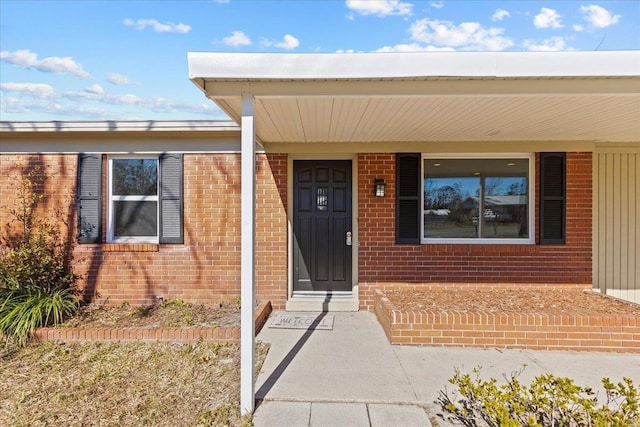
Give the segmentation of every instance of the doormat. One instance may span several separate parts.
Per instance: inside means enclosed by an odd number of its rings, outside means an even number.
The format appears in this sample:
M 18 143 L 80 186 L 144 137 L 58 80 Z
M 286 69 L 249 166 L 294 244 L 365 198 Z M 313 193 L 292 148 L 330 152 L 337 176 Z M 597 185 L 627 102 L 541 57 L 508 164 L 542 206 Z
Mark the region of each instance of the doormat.
M 270 328 L 291 329 L 325 330 L 333 330 L 334 316 L 328 315 L 305 315 L 281 314 L 274 317 L 269 325 Z

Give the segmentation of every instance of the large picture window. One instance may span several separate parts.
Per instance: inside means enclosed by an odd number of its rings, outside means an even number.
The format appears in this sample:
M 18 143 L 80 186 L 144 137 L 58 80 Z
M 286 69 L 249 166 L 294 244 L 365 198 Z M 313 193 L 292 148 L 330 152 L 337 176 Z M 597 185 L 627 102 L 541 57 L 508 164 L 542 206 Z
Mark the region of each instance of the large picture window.
M 109 161 L 109 191 L 108 198 L 109 202 L 108 217 L 108 241 L 139 242 L 158 242 L 159 228 L 159 190 L 158 157 L 111 157 Z
M 512 155 L 489 158 L 442 156 L 437 157 L 423 156 L 423 192 L 421 232 L 422 242 L 467 243 L 533 243 L 532 232 L 533 216 L 532 212 L 533 198 L 531 186 L 533 160 L 530 155 Z

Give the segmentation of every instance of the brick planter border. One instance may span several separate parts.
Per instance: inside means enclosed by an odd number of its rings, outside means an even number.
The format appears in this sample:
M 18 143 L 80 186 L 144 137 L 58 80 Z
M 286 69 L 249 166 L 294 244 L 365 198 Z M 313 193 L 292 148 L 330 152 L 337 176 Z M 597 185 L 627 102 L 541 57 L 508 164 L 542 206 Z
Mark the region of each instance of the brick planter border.
M 240 327 L 236 326 L 224 327 L 165 327 L 143 328 L 67 328 L 53 327 L 36 329 L 33 340 L 38 341 L 77 342 L 85 341 L 102 342 L 168 342 L 186 344 L 199 342 L 238 343 L 240 339 Z M 272 311 L 271 302 L 261 303 L 256 309 L 255 320 L 256 335 L 259 333 Z
M 640 316 L 626 315 L 559 315 L 456 311 L 410 310 L 398 310 L 390 301 L 382 290 L 376 288 L 374 300 L 374 311 L 391 344 L 447 347 L 513 348 L 537 350 L 562 350 L 612 352 L 629 352 L 640 353 Z

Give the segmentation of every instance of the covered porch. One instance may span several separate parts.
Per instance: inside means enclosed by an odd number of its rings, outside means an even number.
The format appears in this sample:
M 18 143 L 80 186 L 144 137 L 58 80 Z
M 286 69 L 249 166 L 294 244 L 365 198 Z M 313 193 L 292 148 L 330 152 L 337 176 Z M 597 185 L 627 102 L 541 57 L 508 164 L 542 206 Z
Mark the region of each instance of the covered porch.
M 289 256 L 287 294 L 289 302 L 297 301 L 295 281 L 296 236 L 294 203 L 296 164 L 308 160 L 349 160 L 351 164 L 351 215 L 344 238 L 350 255 L 351 304 L 372 309 L 374 291 L 379 281 L 420 284 L 434 280 L 433 270 L 447 270 L 447 260 L 475 259 L 481 261 L 444 277 L 446 282 L 478 281 L 469 278 L 482 274 L 494 281 L 519 281 L 534 274 L 533 265 L 543 265 L 555 256 L 567 261 L 545 272 L 554 282 L 553 271 L 563 272 L 568 283 L 592 286 L 606 292 L 622 288 L 636 295 L 640 249 L 636 249 L 640 227 L 640 186 L 618 188 L 610 184 L 604 191 L 601 183 L 616 179 L 615 167 L 604 170 L 597 160 L 604 151 L 624 155 L 626 180 L 636 180 L 640 170 L 640 129 L 637 119 L 640 109 L 640 55 L 636 52 L 472 53 L 467 52 L 277 55 L 273 54 L 189 53 L 189 78 L 242 128 L 242 300 L 255 300 L 254 272 L 255 154 L 256 144 L 268 152 L 288 156 L 287 201 Z M 538 181 L 539 153 L 568 153 L 567 173 L 572 174 L 568 189 L 565 229 L 561 230 L 567 244 L 540 246 L 540 221 L 532 216 L 527 244 L 490 245 L 484 244 L 425 244 L 424 233 L 412 237 L 409 245 L 397 239 L 400 200 L 403 196 L 398 154 L 416 154 L 419 177 L 424 158 L 430 154 L 473 158 L 504 157 L 514 153 L 531 153 L 530 198 L 537 210 L 540 187 Z M 510 255 L 522 271 L 505 264 L 495 269 L 486 262 L 503 254 Z M 376 179 L 386 179 L 387 197 L 376 200 L 372 187 Z M 600 207 L 611 190 L 621 210 L 614 214 Z M 620 216 L 626 219 L 604 236 L 601 229 Z M 253 343 L 253 330 L 243 328 L 243 349 Z M 318 291 L 322 302 L 337 302 L 336 293 Z M 614 263 L 603 262 L 603 256 L 613 250 L 621 254 Z M 580 271 L 569 264 L 573 253 L 579 259 Z M 313 197 L 319 204 L 318 185 L 312 183 Z M 420 195 L 412 201 L 421 213 Z M 250 313 L 242 318 L 250 326 Z

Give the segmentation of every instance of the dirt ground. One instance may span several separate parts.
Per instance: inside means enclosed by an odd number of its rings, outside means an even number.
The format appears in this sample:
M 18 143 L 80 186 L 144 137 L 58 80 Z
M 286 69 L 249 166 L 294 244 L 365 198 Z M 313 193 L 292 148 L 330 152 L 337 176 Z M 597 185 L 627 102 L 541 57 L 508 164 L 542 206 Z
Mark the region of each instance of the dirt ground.
M 640 316 L 640 305 L 622 301 L 595 292 L 576 290 L 567 290 L 548 288 L 524 289 L 479 289 L 443 289 L 423 290 L 407 289 L 385 292 L 388 298 L 398 310 L 443 310 L 466 311 L 532 313 L 540 314 L 585 315 L 603 314 L 610 315 L 630 315 Z
M 151 306 L 143 307 L 133 307 L 127 304 L 116 306 L 102 306 L 90 305 L 82 307 L 77 315 L 60 326 L 65 327 L 85 328 L 106 327 L 179 327 L 202 326 L 240 326 L 240 308 L 233 305 L 225 305 L 214 307 L 192 304 L 177 300 L 171 300 Z

